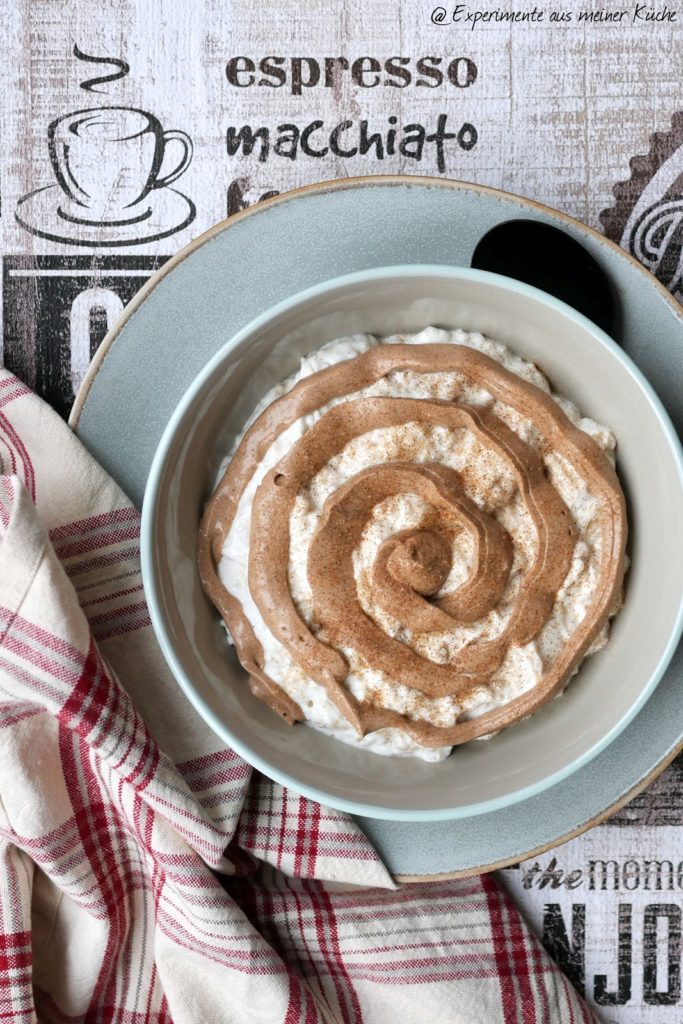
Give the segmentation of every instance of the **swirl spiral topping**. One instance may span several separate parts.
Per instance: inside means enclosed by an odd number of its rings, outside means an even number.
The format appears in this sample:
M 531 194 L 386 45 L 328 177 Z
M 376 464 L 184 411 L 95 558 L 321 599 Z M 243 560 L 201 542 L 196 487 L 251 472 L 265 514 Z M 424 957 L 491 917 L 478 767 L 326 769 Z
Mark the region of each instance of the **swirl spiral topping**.
M 360 736 L 386 727 L 400 730 L 422 747 L 444 747 L 490 733 L 526 716 L 559 691 L 604 630 L 621 599 L 626 531 L 624 498 L 612 464 L 595 440 L 570 420 L 553 396 L 476 348 L 461 344 L 383 344 L 305 377 L 263 411 L 243 437 L 205 511 L 200 528 L 198 558 L 203 587 L 224 618 L 255 693 L 291 723 L 306 717 L 305 710 L 267 668 L 264 650 L 244 609 L 244 594 L 231 593 L 216 570 L 239 509 L 250 500 L 248 591 L 261 619 L 300 676 L 319 685 Z M 559 631 L 554 618 L 557 600 L 584 564 L 590 546 L 591 590 L 581 614 Z M 534 642 L 545 653 L 534 685 L 501 701 L 495 698 L 516 657 Z M 450 396 L 413 397 L 405 381 L 447 373 L 452 385 Z M 562 481 L 572 480 L 587 496 L 589 512 L 582 524 L 562 496 Z M 295 424 L 306 424 L 269 467 L 267 455 Z M 364 453 L 361 468 L 339 470 L 360 445 Z M 292 546 L 293 530 L 306 538 L 305 565 Z M 476 483 L 487 475 L 494 482 L 483 496 Z M 401 511 L 406 501 L 413 503 L 408 518 Z M 429 456 L 437 449 L 446 453 L 441 460 Z

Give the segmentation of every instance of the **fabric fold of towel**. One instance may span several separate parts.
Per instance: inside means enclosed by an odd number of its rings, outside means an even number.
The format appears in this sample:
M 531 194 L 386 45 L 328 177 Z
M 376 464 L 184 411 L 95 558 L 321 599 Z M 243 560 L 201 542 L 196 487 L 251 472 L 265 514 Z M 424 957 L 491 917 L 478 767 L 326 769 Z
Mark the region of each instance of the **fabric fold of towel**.
M 0 373 L 0 1019 L 27 1022 L 228 1022 L 236 1024 L 382 1024 L 401 1020 L 464 1024 L 553 1024 L 596 1020 L 533 935 L 493 876 L 397 885 L 354 820 L 282 788 L 254 771 L 219 740 L 188 703 L 165 665 L 151 628 L 139 572 L 139 513 L 53 411 L 10 373 Z

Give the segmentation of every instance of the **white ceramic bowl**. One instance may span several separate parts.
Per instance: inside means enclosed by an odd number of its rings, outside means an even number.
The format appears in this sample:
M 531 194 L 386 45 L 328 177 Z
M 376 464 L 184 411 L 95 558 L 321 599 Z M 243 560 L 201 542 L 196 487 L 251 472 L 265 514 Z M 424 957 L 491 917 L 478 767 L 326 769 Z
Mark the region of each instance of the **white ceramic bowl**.
M 143 578 L 154 627 L 167 660 L 184 692 L 220 737 L 263 773 L 323 803 L 362 815 L 407 820 L 432 820 L 472 815 L 514 803 L 559 782 L 603 750 L 634 717 L 660 679 L 680 638 L 683 617 L 683 462 L 679 440 L 657 396 L 630 359 L 595 325 L 556 299 L 513 280 L 473 270 L 435 266 L 409 266 L 366 271 L 318 285 L 269 310 L 228 341 L 191 385 L 164 432 L 151 469 L 143 510 L 142 535 Z M 470 742 L 439 764 L 379 756 L 347 746 L 302 725 L 290 728 L 253 696 L 216 613 L 202 592 L 195 560 L 196 531 L 202 508 L 216 479 L 219 464 L 260 397 L 297 368 L 299 357 L 348 332 L 414 332 L 428 325 L 482 331 L 540 366 L 557 392 L 575 401 L 582 413 L 610 426 L 618 439 L 618 471 L 628 500 L 631 561 L 624 608 L 615 620 L 608 648 L 586 661 L 564 696 L 487 742 Z

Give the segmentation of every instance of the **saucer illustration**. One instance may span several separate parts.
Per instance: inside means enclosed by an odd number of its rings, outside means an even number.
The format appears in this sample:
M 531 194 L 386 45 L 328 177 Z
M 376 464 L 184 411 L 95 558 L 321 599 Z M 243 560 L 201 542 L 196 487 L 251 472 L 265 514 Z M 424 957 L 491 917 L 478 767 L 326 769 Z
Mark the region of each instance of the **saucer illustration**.
M 171 235 L 185 227 L 194 219 L 196 212 L 193 202 L 170 185 L 187 170 L 193 155 L 192 141 L 186 133 L 175 129 L 165 130 L 157 117 L 147 111 L 133 107 L 113 105 L 83 109 L 62 115 L 51 122 L 47 132 L 48 151 L 56 182 L 33 190 L 19 200 L 15 213 L 16 221 L 31 234 L 54 241 L 89 247 L 114 247 L 135 245 Z M 111 64 L 117 69 L 113 74 L 95 76 L 80 85 L 85 91 L 94 91 L 94 85 L 118 80 L 128 74 L 129 66 L 123 59 L 88 56 L 75 45 L 73 53 L 78 59 L 93 64 Z
M 48 240 L 89 247 L 114 247 L 135 245 L 160 239 L 183 229 L 195 219 L 196 211 L 194 203 L 183 194 L 168 186 L 152 192 L 139 205 L 142 211 L 131 220 L 93 221 L 81 219 L 72 211 L 74 205 L 67 202 L 59 185 L 53 184 L 39 188 L 20 199 L 15 214 L 17 222 L 32 234 Z

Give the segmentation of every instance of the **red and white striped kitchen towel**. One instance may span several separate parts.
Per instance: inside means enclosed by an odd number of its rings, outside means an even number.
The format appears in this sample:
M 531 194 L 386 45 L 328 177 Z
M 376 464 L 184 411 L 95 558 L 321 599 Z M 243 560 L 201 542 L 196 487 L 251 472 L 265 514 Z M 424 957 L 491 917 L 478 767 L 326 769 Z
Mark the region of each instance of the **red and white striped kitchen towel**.
M 0 1020 L 21 1022 L 213 1022 L 319 1024 L 399 1021 L 544 1024 L 595 1021 L 491 877 L 397 886 L 362 833 L 345 816 L 310 802 L 257 775 L 232 751 L 225 749 L 185 700 L 162 660 L 150 626 L 139 573 L 138 513 L 53 411 L 7 371 L 0 370 L 0 580 Z

